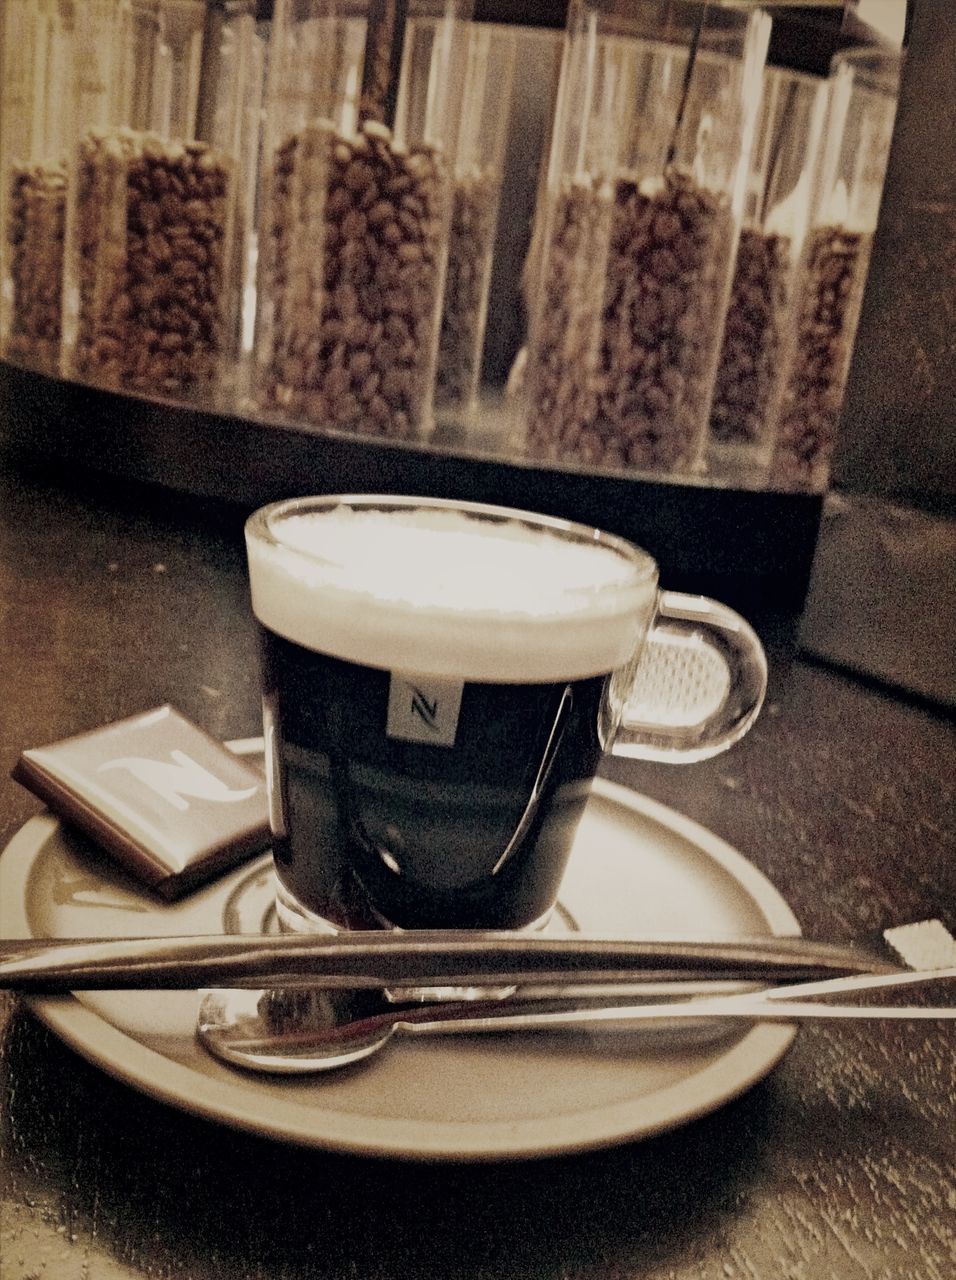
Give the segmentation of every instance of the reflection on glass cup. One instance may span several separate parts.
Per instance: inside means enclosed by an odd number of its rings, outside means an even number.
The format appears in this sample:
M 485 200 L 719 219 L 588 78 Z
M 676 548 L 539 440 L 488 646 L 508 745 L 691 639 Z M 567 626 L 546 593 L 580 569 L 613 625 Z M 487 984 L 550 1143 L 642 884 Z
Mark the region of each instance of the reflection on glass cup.
M 605 753 L 689 761 L 715 754 L 740 737 L 758 713 L 767 680 L 761 643 L 741 617 L 712 601 L 657 591 L 657 566 L 648 554 L 618 537 L 561 520 L 483 504 L 401 497 L 335 496 L 297 499 L 268 506 L 250 516 L 246 531 L 253 607 L 261 637 L 264 727 L 279 918 L 284 928 L 300 930 L 385 927 L 511 929 L 537 926 L 551 913 L 595 771 Z M 687 717 L 687 690 L 714 686 L 713 666 L 721 672 L 719 705 Z M 658 687 L 647 671 L 665 672 Z

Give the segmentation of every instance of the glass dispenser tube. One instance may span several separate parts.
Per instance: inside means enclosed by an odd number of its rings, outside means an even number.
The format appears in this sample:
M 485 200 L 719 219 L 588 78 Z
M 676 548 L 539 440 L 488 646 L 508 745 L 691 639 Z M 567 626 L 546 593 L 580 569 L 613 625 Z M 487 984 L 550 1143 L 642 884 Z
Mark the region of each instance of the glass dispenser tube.
M 74 0 L 7 0 L 2 11 L 2 74 L 0 96 L 0 172 L 2 176 L 2 250 L 2 311 L 0 315 L 4 355 L 13 362 L 48 373 L 56 372 L 60 352 L 63 259 L 65 235 L 68 145 L 72 122 L 69 99 L 63 89 L 72 83 L 74 24 Z
M 794 302 L 794 329 L 786 368 L 771 470 L 771 484 L 782 489 L 820 491 L 826 488 L 862 302 L 887 167 L 898 98 L 901 55 L 892 51 L 863 49 L 838 55 L 833 64 L 831 112 L 823 161 L 823 176 L 806 243 Z
M 463 105 L 453 185 L 446 276 L 436 376 L 435 409 L 466 426 L 476 410 L 486 321 L 490 280 L 502 184 L 505 149 L 511 118 L 511 95 L 518 36 L 515 28 L 474 24 L 469 29 Z
M 535 456 L 614 469 L 674 473 L 696 470 L 701 464 L 769 32 L 766 15 L 692 3 L 618 4 L 611 1 L 573 6 L 568 30 L 547 186 L 542 255 L 531 324 L 525 385 L 526 448 Z
M 84 113 L 87 123 L 76 149 L 72 174 L 64 322 L 65 365 L 70 376 L 110 388 L 155 396 L 212 401 L 225 371 L 235 362 L 240 301 L 237 232 L 237 195 L 241 190 L 236 116 L 245 100 L 244 73 L 254 60 L 235 58 L 235 46 L 247 46 L 254 37 L 253 3 L 206 4 L 201 0 L 135 0 L 118 4 L 103 0 L 78 0 L 85 8 L 80 88 L 95 79 L 113 87 L 107 99 Z M 206 88 L 207 111 L 199 122 L 200 70 L 225 66 L 232 72 Z M 207 45 L 211 33 L 230 47 L 222 59 Z
M 782 388 L 780 376 L 790 325 L 802 249 L 811 210 L 816 204 L 829 95 L 827 80 L 779 68 L 766 69 L 756 142 L 752 155 L 747 194 L 711 410 L 708 456 L 712 471 L 764 476 L 773 450 L 773 429 Z
M 430 433 L 454 163 L 465 75 L 466 28 L 460 5 L 449 0 L 421 3 L 351 3 L 334 0 L 277 0 L 272 29 L 261 203 L 256 382 L 261 402 L 295 421 L 390 439 L 423 438 Z

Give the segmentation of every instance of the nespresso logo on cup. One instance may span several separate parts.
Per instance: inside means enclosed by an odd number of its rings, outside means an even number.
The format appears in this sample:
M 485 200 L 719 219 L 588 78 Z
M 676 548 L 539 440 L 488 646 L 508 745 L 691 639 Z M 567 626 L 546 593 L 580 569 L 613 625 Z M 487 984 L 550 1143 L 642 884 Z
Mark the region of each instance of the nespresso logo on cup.
M 454 745 L 456 736 L 463 686 L 462 682 L 426 680 L 391 672 L 390 679 L 387 724 L 387 736 L 401 740 L 447 746 Z
M 423 721 L 430 730 L 437 731 L 438 727 L 438 717 L 439 701 L 434 698 L 430 703 L 424 692 L 416 686 L 412 686 L 411 712 Z

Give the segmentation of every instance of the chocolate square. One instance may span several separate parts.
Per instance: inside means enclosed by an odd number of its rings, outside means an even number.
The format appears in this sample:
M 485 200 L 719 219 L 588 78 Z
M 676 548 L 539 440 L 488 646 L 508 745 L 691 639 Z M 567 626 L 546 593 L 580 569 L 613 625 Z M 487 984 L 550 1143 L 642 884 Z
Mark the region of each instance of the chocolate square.
M 90 836 L 130 872 L 166 900 L 174 899 L 240 861 L 267 848 L 270 838 L 265 782 L 260 772 L 170 706 L 164 706 L 47 746 L 22 752 L 11 776 L 41 798 L 51 810 Z

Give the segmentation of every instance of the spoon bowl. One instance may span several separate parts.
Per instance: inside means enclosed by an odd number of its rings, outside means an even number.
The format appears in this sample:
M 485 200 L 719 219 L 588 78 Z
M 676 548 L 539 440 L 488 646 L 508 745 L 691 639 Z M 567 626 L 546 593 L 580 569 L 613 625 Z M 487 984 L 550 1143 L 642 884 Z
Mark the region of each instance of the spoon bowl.
M 397 1030 L 398 1010 L 385 1007 L 379 998 L 377 1012 L 370 1007 L 374 992 L 320 989 L 295 990 L 216 989 L 204 994 L 197 1023 L 197 1034 L 201 1043 L 215 1056 L 229 1064 L 269 1074 L 296 1075 L 337 1069 L 371 1056 L 386 1045 Z

